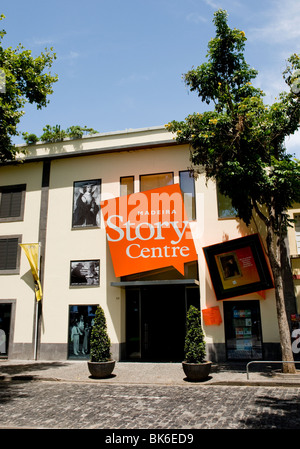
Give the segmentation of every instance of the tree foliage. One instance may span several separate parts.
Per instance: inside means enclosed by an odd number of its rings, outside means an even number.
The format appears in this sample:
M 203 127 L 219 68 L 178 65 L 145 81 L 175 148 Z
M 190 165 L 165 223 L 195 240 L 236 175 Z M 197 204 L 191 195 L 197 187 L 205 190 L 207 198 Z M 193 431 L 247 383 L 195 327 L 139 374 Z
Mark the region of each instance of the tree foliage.
M 51 67 L 56 56 L 51 47 L 49 51 L 47 49 L 38 56 L 33 58 L 31 51 L 26 49 L 20 44 L 14 49 L 10 47 L 4 49 L 2 40 L 7 32 L 0 30 L 0 68 L 5 80 L 4 88 L 0 95 L 0 163 L 10 161 L 14 159 L 17 151 L 16 147 L 12 144 L 12 137 L 18 135 L 17 127 L 24 113 L 23 108 L 28 101 L 31 104 L 35 104 L 38 110 L 44 107 L 49 103 L 48 96 L 53 92 L 52 86 L 58 79 L 57 75 L 53 75 L 48 71 Z M 0 20 L 4 19 L 4 15 L 0 15 Z
M 61 141 L 66 138 L 77 139 L 82 138 L 84 134 L 91 135 L 98 132 L 92 128 L 87 128 L 86 126 L 82 127 L 78 125 L 71 126 L 65 130 L 61 129 L 60 125 L 51 126 L 47 124 L 43 129 L 43 134 L 39 137 L 34 134 L 26 132 L 22 133 L 25 142 L 29 145 L 37 143 L 39 141 L 53 143 Z
M 185 361 L 189 363 L 201 363 L 205 360 L 206 350 L 205 345 L 204 336 L 201 323 L 201 315 L 199 310 L 191 305 L 187 313 L 186 324 L 186 332 L 184 348 L 185 357 Z
M 219 10 L 213 15 L 216 35 L 208 44 L 207 61 L 184 75 L 184 79 L 190 90 L 196 92 L 202 101 L 214 105 L 213 109 L 202 114 L 196 113 L 191 114 L 183 121 L 172 121 L 166 126 L 169 131 L 175 133 L 177 143 L 190 143 L 192 168 L 197 172 L 204 172 L 208 179 L 213 179 L 217 182 L 219 191 L 230 198 L 239 218 L 249 225 L 254 214 L 258 216 L 266 230 L 267 249 L 274 280 L 280 338 L 283 360 L 292 360 L 292 355 L 285 300 L 295 298 L 292 282 L 285 279 L 291 279 L 289 263 L 282 255 L 287 253 L 285 239 L 290 222 L 286 212 L 296 202 L 300 202 L 300 162 L 286 152 L 285 139 L 298 130 L 300 122 L 300 56 L 294 53 L 287 61 L 287 65 L 283 75 L 288 91 L 280 93 L 277 101 L 270 105 L 265 105 L 263 99 L 264 93 L 252 84 L 258 72 L 247 64 L 244 55 L 246 37 L 243 31 L 227 26 L 227 11 Z M 293 371 L 295 367 L 288 369 L 286 363 L 285 370 Z
M 299 91 L 294 74 L 300 69 L 300 57 L 295 54 L 290 57 L 283 76 L 288 86 L 292 87 L 288 93 L 284 92 L 279 95 L 279 100 L 270 106 L 265 105 L 263 101 L 264 92 L 252 85 L 253 79 L 257 76 L 257 72 L 247 64 L 244 57 L 245 33 L 237 29 L 230 29 L 227 23 L 227 11 L 218 10 L 215 14 L 216 37 L 209 42 L 207 56 L 209 61 L 185 74 L 184 79 L 190 90 L 196 92 L 202 101 L 214 104 L 214 109 L 208 112 L 191 114 L 183 122 L 173 121 L 166 126 L 168 130 L 176 133 L 178 142 L 189 142 L 191 146 L 191 159 L 194 166 L 203 168 L 208 178 L 216 178 L 220 192 L 231 198 L 233 206 L 237 211 L 240 218 L 249 225 L 254 208 L 258 209 L 261 204 L 273 205 L 276 211 L 276 221 L 272 224 L 277 232 L 286 231 L 286 210 L 296 201 L 300 201 L 300 173 L 299 162 L 286 153 L 284 143 L 286 137 L 292 134 L 299 128 L 300 112 Z M 264 217 L 265 222 L 271 219 L 270 214 Z
M 95 319 L 94 324 L 92 328 L 90 342 L 90 358 L 92 362 L 103 362 L 107 361 L 111 359 L 111 351 L 110 353 L 111 344 L 110 339 L 107 332 L 107 327 L 105 315 L 103 309 L 99 306 L 96 310 Z

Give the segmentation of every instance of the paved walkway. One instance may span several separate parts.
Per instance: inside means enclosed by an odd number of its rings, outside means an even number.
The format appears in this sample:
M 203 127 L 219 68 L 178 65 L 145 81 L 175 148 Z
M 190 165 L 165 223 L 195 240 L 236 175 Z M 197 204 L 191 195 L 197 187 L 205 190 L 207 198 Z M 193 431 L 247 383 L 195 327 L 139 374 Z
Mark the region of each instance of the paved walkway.
M 174 385 L 179 386 L 196 384 L 199 385 L 199 383 L 188 382 L 182 369 L 181 363 L 167 363 L 117 362 L 113 373 L 109 378 L 103 379 L 93 379 L 88 370 L 87 361 L 13 361 L 2 359 L 0 362 L 0 381 L 19 380 L 34 380 L 74 382 L 86 382 L 95 383 L 99 382 L 107 384 L 126 385 Z M 283 374 L 279 372 L 279 365 L 264 364 L 266 365 L 252 364 L 249 368 L 247 377 L 246 364 L 241 364 L 221 365 L 216 364 L 212 366 L 211 374 L 208 379 L 200 383 L 204 385 L 242 385 L 265 386 L 286 386 L 300 387 L 300 369 L 295 375 L 289 374 Z

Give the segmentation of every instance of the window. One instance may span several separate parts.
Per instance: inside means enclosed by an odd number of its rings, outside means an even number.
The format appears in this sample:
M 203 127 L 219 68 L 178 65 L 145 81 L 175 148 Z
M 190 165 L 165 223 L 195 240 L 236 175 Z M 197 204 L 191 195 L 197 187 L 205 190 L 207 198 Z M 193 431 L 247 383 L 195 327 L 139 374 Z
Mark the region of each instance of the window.
M 25 195 L 26 185 L 16 185 L 14 186 L 10 186 L 0 187 L 0 222 L 7 221 L 18 221 L 23 220 L 24 205 L 25 199 Z
M 196 219 L 195 195 L 195 184 L 193 175 L 190 171 L 186 170 L 188 171 L 183 171 L 179 172 L 180 182 L 180 186 L 184 200 L 184 203 L 187 215 L 189 220 L 191 221 Z
M 134 193 L 134 178 L 133 176 L 130 176 L 126 177 L 121 177 L 120 180 L 120 196 L 125 196 Z
M 19 243 L 21 243 L 21 236 L 11 236 L 7 237 L 0 237 L 0 274 L 16 274 L 19 272 L 20 254 L 20 248 Z
M 163 173 L 147 175 L 141 175 L 140 178 L 140 191 L 152 190 L 153 189 L 166 186 L 171 185 L 174 183 L 173 177 L 173 173 L 169 172 L 171 173 Z
M 217 186 L 217 193 L 218 213 L 218 217 L 221 218 L 233 218 L 237 217 L 237 212 L 235 208 L 233 208 L 231 200 L 228 196 L 221 194 Z

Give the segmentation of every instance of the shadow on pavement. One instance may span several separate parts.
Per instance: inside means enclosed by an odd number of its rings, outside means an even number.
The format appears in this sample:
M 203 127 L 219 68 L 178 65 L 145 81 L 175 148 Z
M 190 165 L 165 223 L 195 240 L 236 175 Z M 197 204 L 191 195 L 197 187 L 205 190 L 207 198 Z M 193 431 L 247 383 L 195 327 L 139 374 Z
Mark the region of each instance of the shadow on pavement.
M 290 396 L 280 399 L 278 397 L 266 396 L 260 396 L 256 398 L 255 403 L 258 407 L 253 410 L 249 410 L 249 414 L 246 419 L 242 419 L 240 422 L 246 425 L 248 429 L 266 429 L 270 428 L 277 429 L 299 429 L 300 423 L 300 410 L 299 397 L 297 393 L 291 393 Z
M 41 362 L 37 363 L 33 363 L 15 364 L 17 365 L 11 364 L 6 366 L 0 364 L 0 378 L 6 375 L 12 376 L 16 376 L 21 375 L 24 379 L 24 375 L 28 374 L 34 371 L 43 371 L 48 369 L 59 368 L 67 365 L 67 363 L 59 362 Z

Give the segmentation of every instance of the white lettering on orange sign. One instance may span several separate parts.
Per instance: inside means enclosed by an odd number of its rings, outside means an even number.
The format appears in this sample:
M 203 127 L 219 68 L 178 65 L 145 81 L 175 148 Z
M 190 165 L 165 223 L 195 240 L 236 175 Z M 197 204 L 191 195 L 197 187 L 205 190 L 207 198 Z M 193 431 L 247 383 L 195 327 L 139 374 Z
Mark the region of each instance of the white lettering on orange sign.
M 124 225 L 126 228 L 126 238 L 129 242 L 137 239 L 144 240 L 149 240 L 153 238 L 156 240 L 163 240 L 166 238 L 162 236 L 162 226 L 171 224 L 178 237 L 177 241 L 172 240 L 171 243 L 174 244 L 178 244 L 181 240 L 188 225 L 188 221 L 183 221 L 184 225 L 182 232 L 181 232 L 177 225 L 178 223 L 177 221 L 165 222 L 158 222 L 153 225 L 153 224 L 146 222 L 138 224 L 134 229 L 135 235 L 133 238 L 131 235 L 131 224 L 128 220 Z M 116 242 L 122 240 L 125 234 L 124 230 L 118 226 L 115 225 L 112 221 L 113 218 L 118 218 L 123 224 L 123 217 L 118 215 L 112 215 L 107 220 L 107 226 L 112 229 L 118 232 L 119 237 L 115 239 L 111 238 L 108 234 L 108 240 Z M 143 237 L 140 232 L 140 227 L 149 227 L 150 232 L 148 237 Z M 157 235 L 158 236 L 154 237 L 155 233 L 155 226 L 157 226 Z
M 128 257 L 136 259 L 141 257 L 146 258 L 152 257 L 150 258 L 177 257 L 180 255 L 183 257 L 189 257 L 189 248 L 185 246 L 181 247 L 177 246 L 173 246 L 155 247 L 149 248 L 145 247 L 139 252 L 140 246 L 139 244 L 130 244 L 126 249 L 126 253 Z M 132 255 L 133 250 L 130 249 L 133 247 L 137 247 L 138 251 L 137 255 Z

